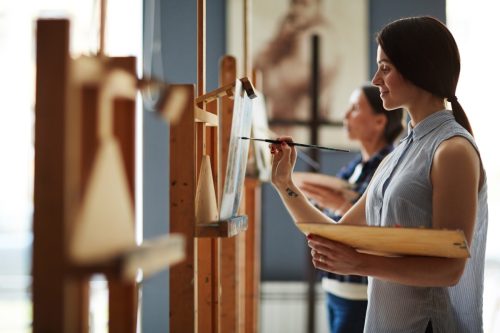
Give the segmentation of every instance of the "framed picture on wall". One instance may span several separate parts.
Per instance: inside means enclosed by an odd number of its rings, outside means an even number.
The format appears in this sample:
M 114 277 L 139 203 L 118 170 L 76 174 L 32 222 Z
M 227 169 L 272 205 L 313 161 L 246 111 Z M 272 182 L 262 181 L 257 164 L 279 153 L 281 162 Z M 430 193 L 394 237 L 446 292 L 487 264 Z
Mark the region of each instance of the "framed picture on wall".
M 253 67 L 262 73 L 262 91 L 265 96 L 269 121 L 278 120 L 309 120 L 311 113 L 310 88 L 312 36 L 316 34 L 320 39 L 320 76 L 319 109 L 320 117 L 326 121 L 339 123 L 343 118 L 352 90 L 368 79 L 369 52 L 368 47 L 368 0 L 353 1 L 349 0 L 252 0 L 251 49 Z M 242 29 L 228 29 L 228 53 L 236 55 L 237 59 L 242 55 Z M 228 3 L 227 23 L 234 27 L 241 27 L 242 15 L 242 0 L 232 0 Z

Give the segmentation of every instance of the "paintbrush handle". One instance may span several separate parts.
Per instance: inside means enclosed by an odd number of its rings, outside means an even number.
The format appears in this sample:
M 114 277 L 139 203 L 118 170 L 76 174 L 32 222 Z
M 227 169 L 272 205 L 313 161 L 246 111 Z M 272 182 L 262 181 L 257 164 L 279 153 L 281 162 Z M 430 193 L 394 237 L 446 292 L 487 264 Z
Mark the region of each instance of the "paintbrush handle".
M 334 148 L 321 146 L 317 145 L 305 144 L 293 142 L 285 142 L 289 145 L 292 146 L 296 146 L 312 148 L 327 150 L 343 152 L 349 152 L 349 150 Z M 248 137 L 241 137 L 241 139 L 259 141 L 277 144 L 281 144 L 282 141 L 269 139 L 250 138 Z
M 288 143 L 288 142 L 286 143 L 294 146 L 307 147 L 319 149 L 335 151 L 344 152 L 349 152 L 349 150 L 328 147 L 316 145 L 308 144 L 294 143 L 296 142 Z

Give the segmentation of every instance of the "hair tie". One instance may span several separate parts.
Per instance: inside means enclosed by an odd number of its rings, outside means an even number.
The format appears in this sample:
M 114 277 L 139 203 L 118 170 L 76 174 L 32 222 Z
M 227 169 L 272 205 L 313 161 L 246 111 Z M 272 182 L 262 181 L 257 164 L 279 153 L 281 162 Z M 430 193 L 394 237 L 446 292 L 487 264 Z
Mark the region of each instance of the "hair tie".
M 457 102 L 458 100 L 456 96 L 454 95 L 452 96 L 447 98 L 447 99 L 450 103 Z

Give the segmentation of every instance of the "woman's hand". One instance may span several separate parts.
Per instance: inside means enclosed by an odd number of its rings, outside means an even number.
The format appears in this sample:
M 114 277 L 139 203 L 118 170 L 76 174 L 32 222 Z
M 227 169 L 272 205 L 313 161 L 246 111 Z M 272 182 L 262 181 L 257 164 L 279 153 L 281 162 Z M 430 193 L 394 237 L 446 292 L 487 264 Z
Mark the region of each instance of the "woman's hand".
M 330 272 L 345 275 L 363 275 L 361 271 L 363 262 L 362 259 L 364 255 L 358 252 L 353 248 L 338 242 L 333 241 L 317 235 L 310 234 L 307 236 L 308 240 L 308 244 L 311 249 L 311 254 L 314 266 L 319 269 Z
M 329 187 L 323 186 L 316 184 L 304 182 L 298 186 L 304 193 L 309 198 L 313 200 L 321 207 L 330 209 L 334 211 L 338 210 L 342 210 L 342 213 L 347 210 L 352 206 L 348 200 L 344 196 L 341 192 L 335 190 Z
M 291 175 L 296 162 L 297 155 L 294 147 L 287 144 L 286 142 L 293 142 L 291 137 L 287 136 L 283 136 L 276 139 L 282 143 L 280 144 L 271 144 L 269 145 L 272 156 L 272 169 L 271 180 L 274 186 L 278 188 L 288 187 L 292 182 Z

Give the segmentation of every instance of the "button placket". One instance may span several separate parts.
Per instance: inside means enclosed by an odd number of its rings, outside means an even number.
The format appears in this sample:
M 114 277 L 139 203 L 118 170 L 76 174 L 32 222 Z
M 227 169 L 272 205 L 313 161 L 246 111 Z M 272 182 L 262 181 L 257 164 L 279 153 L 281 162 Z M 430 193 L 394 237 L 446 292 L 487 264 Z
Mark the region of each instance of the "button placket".
M 383 209 L 383 201 L 385 194 L 386 191 L 393 177 L 395 172 L 399 166 L 401 161 L 405 156 L 407 153 L 413 142 L 413 131 L 411 131 L 407 137 L 404 149 L 397 159 L 395 163 L 393 163 L 392 168 L 389 175 L 384 181 L 382 187 L 381 195 L 381 199 L 379 213 L 379 222 L 381 226 L 382 215 Z

